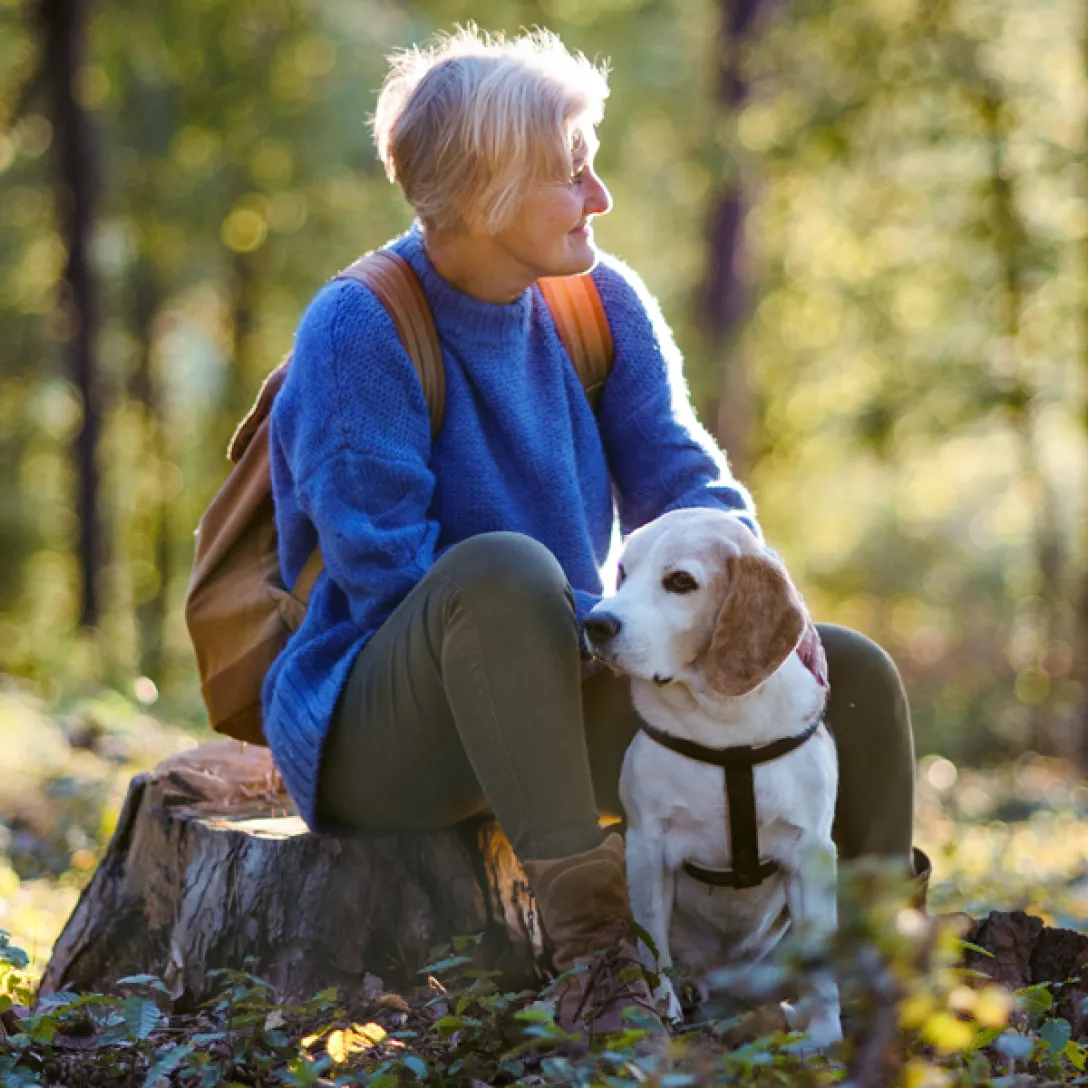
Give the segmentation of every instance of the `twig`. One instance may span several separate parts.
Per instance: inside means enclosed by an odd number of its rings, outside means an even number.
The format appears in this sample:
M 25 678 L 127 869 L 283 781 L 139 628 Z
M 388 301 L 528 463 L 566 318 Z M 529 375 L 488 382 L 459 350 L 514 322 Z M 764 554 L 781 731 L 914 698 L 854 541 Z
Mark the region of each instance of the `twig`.
M 897 1005 L 894 1001 L 883 1000 L 877 1008 L 867 1040 L 861 1048 L 848 1080 L 852 1088 L 878 1088 L 885 1073 L 887 1051 L 896 1034 L 898 1023 Z

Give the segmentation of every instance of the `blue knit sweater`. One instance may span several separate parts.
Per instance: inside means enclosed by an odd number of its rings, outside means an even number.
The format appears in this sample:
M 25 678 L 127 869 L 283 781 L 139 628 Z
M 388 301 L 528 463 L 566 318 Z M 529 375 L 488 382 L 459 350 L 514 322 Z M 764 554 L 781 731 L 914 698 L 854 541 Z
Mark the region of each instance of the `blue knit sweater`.
M 447 375 L 444 424 L 432 445 L 428 407 L 390 318 L 370 290 L 353 281 L 333 281 L 319 291 L 300 322 L 289 372 L 271 415 L 271 467 L 281 566 L 286 584 L 292 585 L 318 542 L 326 565 L 313 589 L 305 619 L 266 677 L 263 692 L 265 734 L 289 790 L 308 826 L 317 827 L 316 792 L 321 748 L 338 698 L 359 650 L 445 550 L 474 534 L 507 529 L 533 537 L 553 551 L 573 587 L 579 619 L 600 599 L 600 568 L 608 555 L 616 515 L 625 534 L 671 508 L 714 505 L 751 510 L 750 499 L 691 410 L 681 372 L 681 357 L 655 302 L 635 274 L 616 259 L 602 255 L 594 276 L 613 334 L 616 358 L 594 416 L 537 287 L 507 305 L 483 303 L 455 289 L 429 264 L 418 225 L 391 244 L 418 274 L 435 319 Z

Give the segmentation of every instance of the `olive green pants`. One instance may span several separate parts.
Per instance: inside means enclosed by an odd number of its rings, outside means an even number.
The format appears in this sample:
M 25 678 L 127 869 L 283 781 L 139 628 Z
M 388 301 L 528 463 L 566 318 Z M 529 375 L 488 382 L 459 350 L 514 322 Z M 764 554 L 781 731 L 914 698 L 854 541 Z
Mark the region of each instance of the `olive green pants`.
M 319 816 L 349 831 L 425 830 L 448 826 L 488 810 L 496 816 L 520 859 L 555 859 L 590 849 L 601 843 L 600 823 L 623 818 L 617 791 L 623 756 L 639 725 L 626 679 L 603 671 L 583 681 L 572 595 L 559 563 L 544 546 L 520 534 L 500 532 L 471 537 L 445 553 L 378 631 L 357 659 L 336 711 L 323 753 L 318 793 Z M 839 751 L 840 786 L 834 835 L 843 859 L 869 854 L 910 859 L 913 813 L 913 744 L 908 708 L 899 675 L 889 656 L 869 639 L 843 627 L 819 625 L 831 676 L 828 721 Z

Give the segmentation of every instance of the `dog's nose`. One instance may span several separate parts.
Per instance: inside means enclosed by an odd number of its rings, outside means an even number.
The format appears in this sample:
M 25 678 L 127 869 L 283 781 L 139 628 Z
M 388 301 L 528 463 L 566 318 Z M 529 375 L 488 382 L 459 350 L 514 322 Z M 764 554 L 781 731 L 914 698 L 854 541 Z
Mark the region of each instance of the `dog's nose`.
M 612 614 L 606 612 L 602 613 L 594 613 L 585 619 L 584 626 L 587 636 L 591 642 L 601 647 L 607 645 L 619 632 L 622 626 L 621 621 Z

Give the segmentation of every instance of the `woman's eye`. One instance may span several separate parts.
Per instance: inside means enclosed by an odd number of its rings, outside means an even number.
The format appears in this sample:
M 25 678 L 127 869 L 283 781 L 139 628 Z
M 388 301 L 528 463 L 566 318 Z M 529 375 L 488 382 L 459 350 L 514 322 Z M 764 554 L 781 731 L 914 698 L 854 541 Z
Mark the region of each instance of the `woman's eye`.
M 681 594 L 693 592 L 699 588 L 698 584 L 694 577 L 684 571 L 675 571 L 668 574 L 663 578 L 662 585 L 667 592 Z
M 578 184 L 586 179 L 588 168 L 587 166 L 582 166 L 571 174 L 571 184 Z

